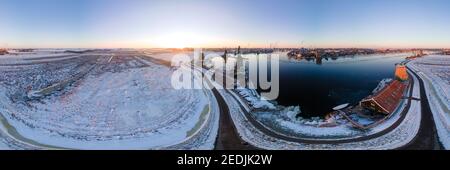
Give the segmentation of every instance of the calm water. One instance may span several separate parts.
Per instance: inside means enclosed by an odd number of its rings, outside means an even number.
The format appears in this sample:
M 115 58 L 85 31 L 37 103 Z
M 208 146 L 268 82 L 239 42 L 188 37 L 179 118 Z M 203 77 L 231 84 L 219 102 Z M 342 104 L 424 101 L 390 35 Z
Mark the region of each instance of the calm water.
M 300 105 L 302 113 L 301 116 L 305 117 L 318 116 L 323 116 L 332 111 L 332 107 L 345 103 L 357 104 L 360 100 L 369 95 L 382 79 L 387 78 L 393 78 L 394 74 L 395 64 L 404 60 L 410 54 L 402 54 L 372 55 L 364 55 L 358 56 L 323 59 L 321 64 L 314 60 L 298 60 L 290 59 L 286 56 L 280 57 L 283 59 L 280 63 L 280 94 L 277 100 L 278 104 L 285 105 Z

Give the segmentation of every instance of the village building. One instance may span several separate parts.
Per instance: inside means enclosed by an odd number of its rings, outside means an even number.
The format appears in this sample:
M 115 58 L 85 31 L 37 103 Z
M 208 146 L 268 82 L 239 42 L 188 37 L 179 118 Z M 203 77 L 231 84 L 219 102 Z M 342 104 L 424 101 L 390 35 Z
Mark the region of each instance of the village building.
M 406 66 L 403 64 L 397 64 L 395 71 L 395 78 L 401 81 L 405 81 L 408 80 L 408 75 Z
M 375 94 L 367 97 L 360 102 L 360 106 L 369 110 L 388 115 L 393 113 L 401 101 L 405 90 L 407 87 L 407 83 L 403 81 L 408 80 L 408 75 L 406 66 L 402 64 L 397 64 L 395 71 L 395 79 L 391 83 Z
M 450 50 L 444 50 L 443 49 L 442 54 L 446 55 L 450 55 Z
M 0 55 L 4 55 L 9 53 L 8 52 L 6 49 L 0 49 Z
M 32 52 L 35 50 L 33 49 L 17 49 L 17 51 L 23 53 Z
M 360 104 L 362 107 L 378 113 L 383 113 L 381 114 L 389 115 L 393 113 L 394 112 L 401 101 L 403 97 L 403 94 L 407 86 L 407 84 L 398 80 L 394 80 L 379 92 L 376 94 L 369 96 L 361 101 Z

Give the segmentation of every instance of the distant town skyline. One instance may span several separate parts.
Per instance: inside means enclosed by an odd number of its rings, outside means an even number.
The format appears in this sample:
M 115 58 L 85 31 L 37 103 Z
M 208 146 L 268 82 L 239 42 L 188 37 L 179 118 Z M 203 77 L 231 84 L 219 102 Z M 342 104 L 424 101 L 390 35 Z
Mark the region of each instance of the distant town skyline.
M 176 48 L 193 47 L 216 48 L 240 46 L 244 48 L 265 47 L 294 48 L 304 47 L 312 48 L 450 48 L 450 11 L 446 8 L 450 7 L 450 1 L 442 0 L 362 0 L 259 0 L 255 1 L 229 0 L 135 0 L 131 1 L 119 0 L 3 0 L 0 6 L 0 48 Z

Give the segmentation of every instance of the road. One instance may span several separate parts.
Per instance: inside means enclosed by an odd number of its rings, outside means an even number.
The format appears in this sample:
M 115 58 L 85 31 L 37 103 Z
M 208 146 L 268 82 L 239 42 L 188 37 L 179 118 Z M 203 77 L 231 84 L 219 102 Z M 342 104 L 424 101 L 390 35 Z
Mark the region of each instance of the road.
M 425 91 L 425 88 L 423 80 L 412 70 L 408 68 L 414 75 L 419 81 L 420 86 L 421 106 L 421 115 L 422 113 L 421 125 L 418 133 L 414 140 L 410 143 L 404 147 L 403 147 L 399 149 L 416 150 L 439 150 L 443 148 L 442 144 L 440 144 L 437 135 L 436 127 L 435 125 L 433 116 L 428 102 L 428 98 Z
M 219 129 L 218 136 L 216 142 L 215 149 L 218 150 L 254 150 L 258 148 L 252 146 L 248 144 L 243 140 L 240 137 L 230 115 L 228 106 L 225 101 L 216 88 L 213 88 L 212 90 L 219 105 L 220 110 Z

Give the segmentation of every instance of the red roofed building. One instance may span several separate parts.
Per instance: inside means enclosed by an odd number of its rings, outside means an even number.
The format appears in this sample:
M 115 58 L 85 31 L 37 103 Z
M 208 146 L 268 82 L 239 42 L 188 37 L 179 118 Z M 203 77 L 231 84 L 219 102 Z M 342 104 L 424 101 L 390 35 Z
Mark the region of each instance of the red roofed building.
M 361 101 L 360 104 L 361 106 L 370 110 L 371 110 L 388 115 L 393 113 L 399 104 L 402 99 L 403 95 L 404 92 L 407 86 L 407 84 L 403 82 L 397 80 L 393 80 L 392 82 L 375 95 L 372 95 Z
M 0 55 L 4 55 L 9 53 L 8 52 L 6 49 L 0 49 Z
M 400 80 L 403 81 L 409 80 L 408 79 L 408 75 L 407 71 L 406 66 L 402 64 L 398 64 L 396 67 L 395 72 L 395 77 Z

